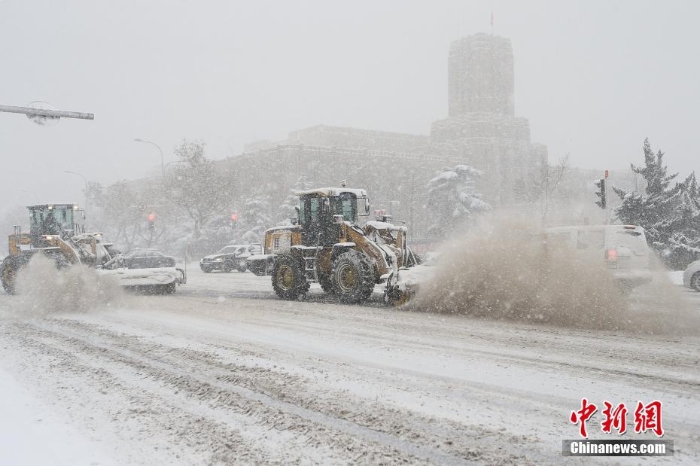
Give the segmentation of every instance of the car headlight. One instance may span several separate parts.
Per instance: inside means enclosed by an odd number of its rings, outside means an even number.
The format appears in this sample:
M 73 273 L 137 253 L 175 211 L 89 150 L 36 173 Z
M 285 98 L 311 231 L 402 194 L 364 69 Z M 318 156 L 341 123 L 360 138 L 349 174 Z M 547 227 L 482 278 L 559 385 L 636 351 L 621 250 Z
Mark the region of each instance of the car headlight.
M 222 262 L 223 260 L 223 258 L 218 258 L 214 259 L 214 262 Z

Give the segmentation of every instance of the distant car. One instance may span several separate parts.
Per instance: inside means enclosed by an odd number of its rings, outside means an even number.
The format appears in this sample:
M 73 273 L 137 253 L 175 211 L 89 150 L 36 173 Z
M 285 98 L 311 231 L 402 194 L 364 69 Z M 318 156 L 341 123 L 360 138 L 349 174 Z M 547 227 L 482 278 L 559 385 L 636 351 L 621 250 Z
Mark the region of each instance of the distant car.
M 154 268 L 171 267 L 176 267 L 176 262 L 174 258 L 166 255 L 155 249 L 138 249 L 126 253 L 122 256 L 124 266 L 130 269 Z
M 690 264 L 686 269 L 683 274 L 683 282 L 684 286 L 695 290 L 696 291 L 700 292 L 700 259 Z
M 206 256 L 200 260 L 200 267 L 203 272 L 208 273 L 217 270 L 225 272 L 230 272 L 235 269 L 241 272 L 247 271 L 246 260 L 251 255 L 262 253 L 262 246 L 257 243 L 245 245 L 230 245 L 226 246 L 216 253 L 211 255 Z
M 650 251 L 646 241 L 645 233 L 643 228 L 635 225 L 593 225 L 591 226 L 574 226 L 556 227 L 545 230 L 547 241 L 550 245 L 564 244 L 579 251 L 593 253 L 606 263 L 612 277 L 615 282 L 622 291 L 629 292 L 634 288 L 652 281 L 653 276 L 650 267 Z

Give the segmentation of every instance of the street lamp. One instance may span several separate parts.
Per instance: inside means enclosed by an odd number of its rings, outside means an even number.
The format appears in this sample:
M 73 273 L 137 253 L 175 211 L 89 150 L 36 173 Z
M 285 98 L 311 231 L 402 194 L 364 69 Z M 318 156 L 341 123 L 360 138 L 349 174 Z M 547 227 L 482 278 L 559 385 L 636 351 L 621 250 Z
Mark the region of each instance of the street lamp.
M 133 141 L 137 142 L 150 144 L 154 146 L 159 150 L 161 157 L 161 168 L 162 176 L 164 176 L 164 168 L 165 166 L 164 161 L 164 157 L 163 152 L 159 145 L 153 142 L 145 140 L 138 138 L 137 138 Z
M 77 172 L 71 171 L 65 171 L 65 173 L 70 174 L 72 174 L 80 177 L 84 180 L 85 184 L 85 193 L 84 191 L 85 196 L 84 211 L 87 212 L 88 202 L 88 181 L 85 176 Z

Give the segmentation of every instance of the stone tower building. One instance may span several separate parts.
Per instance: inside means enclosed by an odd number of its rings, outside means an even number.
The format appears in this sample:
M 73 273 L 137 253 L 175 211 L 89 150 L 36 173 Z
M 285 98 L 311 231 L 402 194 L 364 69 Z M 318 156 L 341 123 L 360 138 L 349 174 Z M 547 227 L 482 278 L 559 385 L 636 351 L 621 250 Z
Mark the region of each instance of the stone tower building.
M 509 39 L 485 34 L 478 34 L 453 41 L 449 52 L 448 69 L 448 86 L 449 118 L 476 112 L 482 112 L 514 116 L 514 64 L 512 47 Z
M 435 121 L 432 125 L 431 134 L 432 147 L 437 151 L 462 156 L 467 163 L 483 171 L 487 197 L 497 206 L 523 203 L 523 190 L 534 184 L 532 180 L 540 175 L 547 162 L 547 150 L 545 146 L 531 143 L 528 119 L 514 116 L 514 64 L 512 47 L 509 39 L 481 33 L 453 41 L 450 48 L 448 66 L 448 96 L 449 110 L 447 119 Z

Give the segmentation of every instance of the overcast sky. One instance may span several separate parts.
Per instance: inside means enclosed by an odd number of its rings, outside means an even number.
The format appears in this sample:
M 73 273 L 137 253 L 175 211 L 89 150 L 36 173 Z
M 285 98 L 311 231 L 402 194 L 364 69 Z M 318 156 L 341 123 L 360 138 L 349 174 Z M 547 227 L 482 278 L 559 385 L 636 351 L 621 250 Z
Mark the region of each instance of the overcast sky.
M 242 152 L 243 144 L 260 139 L 284 139 L 289 131 L 322 124 L 429 135 L 431 122 L 447 116 L 447 57 L 450 41 L 479 32 L 490 32 L 491 7 L 495 18 L 494 33 L 511 39 L 514 51 L 516 115 L 529 118 L 533 141 L 548 145 L 551 162 L 570 152 L 573 166 L 614 169 L 642 162 L 641 145 L 648 136 L 654 148 L 664 149 L 670 169 L 685 174 L 700 167 L 700 62 L 698 58 L 700 2 L 688 1 L 377 1 L 270 1 L 0 0 L 0 104 L 21 106 L 33 101 L 46 101 L 60 109 L 95 113 L 95 121 L 64 120 L 52 127 L 37 126 L 21 115 L 0 113 L 0 210 L 16 205 L 61 201 L 82 202 L 83 178 L 64 171 L 69 170 L 104 184 L 159 173 L 161 159 L 157 148 L 133 141 L 137 137 L 158 143 L 165 155 L 165 163 L 174 160 L 172 150 L 183 138 L 205 140 L 209 157 L 221 158 Z

